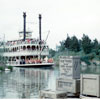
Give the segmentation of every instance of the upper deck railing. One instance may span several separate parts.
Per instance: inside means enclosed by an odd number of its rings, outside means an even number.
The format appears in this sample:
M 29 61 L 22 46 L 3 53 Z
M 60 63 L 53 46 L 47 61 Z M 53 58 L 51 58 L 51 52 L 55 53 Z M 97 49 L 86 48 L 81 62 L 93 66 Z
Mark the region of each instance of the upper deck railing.
M 24 41 L 22 40 L 17 40 L 9 41 L 5 43 L 5 46 L 11 46 L 15 45 L 28 44 L 38 44 L 38 46 L 40 42 L 39 39 L 28 39 Z M 45 45 L 46 43 L 43 39 L 41 42 L 41 46 L 42 44 Z

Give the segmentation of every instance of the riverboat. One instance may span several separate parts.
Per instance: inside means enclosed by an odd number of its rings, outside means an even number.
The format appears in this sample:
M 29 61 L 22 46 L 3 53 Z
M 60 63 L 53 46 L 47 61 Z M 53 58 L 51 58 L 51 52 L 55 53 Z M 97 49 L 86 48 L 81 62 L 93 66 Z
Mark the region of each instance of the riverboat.
M 24 24 L 23 27 L 24 25 L 23 31 L 20 31 L 19 34 L 19 39 L 17 40 L 8 41 L 3 43 L 4 44 L 0 46 L 1 50 L 3 50 L 0 55 L 1 55 L 0 57 L 4 57 L 2 58 L 6 61 L 6 65 L 9 66 L 24 67 L 37 67 L 52 66 L 54 65 L 53 60 L 52 58 L 48 58 L 49 54 L 49 48 L 45 41 L 41 39 L 41 16 L 39 13 L 39 39 L 33 38 L 32 37 L 32 32 L 30 31 L 26 31 L 26 14 L 24 11 L 23 16 L 24 20 Z

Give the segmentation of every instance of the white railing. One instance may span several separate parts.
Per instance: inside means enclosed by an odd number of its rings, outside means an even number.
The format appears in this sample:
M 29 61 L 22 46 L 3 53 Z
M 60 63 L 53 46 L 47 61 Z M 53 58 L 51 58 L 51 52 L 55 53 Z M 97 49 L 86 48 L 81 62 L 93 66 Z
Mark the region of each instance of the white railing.
M 7 65 L 20 65 L 20 60 L 19 62 L 15 61 L 7 61 Z
M 49 55 L 49 51 L 47 50 L 42 51 L 42 52 L 38 50 L 32 51 L 33 50 L 28 51 L 30 50 L 25 50 L 21 51 L 11 52 L 6 52 L 2 55 L 5 56 L 21 56 L 34 55 L 39 55 L 41 52 L 41 55 Z
M 26 63 L 24 60 L 24 63 L 21 63 L 20 59 L 19 61 L 7 61 L 7 63 L 5 64 L 10 65 L 20 65 L 27 64 L 25 65 L 29 64 L 27 65 L 32 64 L 44 64 L 48 63 L 49 65 L 50 62 L 43 61 L 40 63 L 34 62 L 36 63 Z M 53 63 L 52 61 L 51 63 Z
M 39 41 L 37 40 L 35 41 L 29 41 L 31 42 L 25 41 L 20 41 L 16 42 L 6 43 L 5 46 L 11 46 L 16 45 L 29 44 L 39 44 Z M 42 41 L 41 45 L 43 44 L 47 44 L 46 43 L 45 41 Z

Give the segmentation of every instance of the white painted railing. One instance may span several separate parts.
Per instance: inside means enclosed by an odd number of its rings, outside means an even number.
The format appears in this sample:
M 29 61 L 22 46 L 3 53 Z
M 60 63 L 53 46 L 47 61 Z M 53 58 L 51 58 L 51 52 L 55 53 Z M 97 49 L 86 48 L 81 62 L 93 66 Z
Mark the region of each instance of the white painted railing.
M 2 55 L 5 56 L 9 56 L 7 57 L 12 56 L 21 56 L 34 55 L 32 56 L 37 55 L 39 55 L 41 52 L 41 55 L 49 55 L 49 54 L 48 50 L 44 50 L 43 52 L 35 50 L 34 51 L 30 50 L 31 51 L 27 50 L 22 50 L 24 51 L 11 52 L 6 52 Z

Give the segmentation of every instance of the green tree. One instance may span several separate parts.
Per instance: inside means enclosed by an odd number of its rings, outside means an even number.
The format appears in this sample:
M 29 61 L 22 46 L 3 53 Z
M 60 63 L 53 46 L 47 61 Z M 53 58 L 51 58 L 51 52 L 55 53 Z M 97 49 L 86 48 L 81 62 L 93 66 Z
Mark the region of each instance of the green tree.
M 71 47 L 71 50 L 76 52 L 80 51 L 80 47 L 79 42 L 76 36 L 73 36 L 71 39 L 71 45 L 70 43 Z
M 56 51 L 52 49 L 49 50 L 50 56 L 51 57 L 55 56 Z
M 60 46 L 58 46 L 58 51 L 64 51 L 65 49 L 65 44 L 64 46 L 65 40 L 62 41 L 60 41 Z
M 80 52 L 82 49 L 82 40 L 80 38 L 78 41 L 79 42 Z
M 89 54 L 90 53 L 92 49 L 92 45 L 91 40 L 87 35 L 83 34 L 82 40 L 82 44 L 83 52 L 84 50 L 85 54 Z
M 94 39 L 92 45 L 93 50 L 98 49 L 99 45 L 98 40 L 96 39 Z
M 100 47 L 97 39 L 94 39 L 92 43 L 92 52 L 96 53 L 94 54 L 97 55 L 99 54 L 99 51 Z
M 65 48 L 70 49 L 71 47 L 71 39 L 67 34 L 67 37 L 64 44 L 65 46 Z

